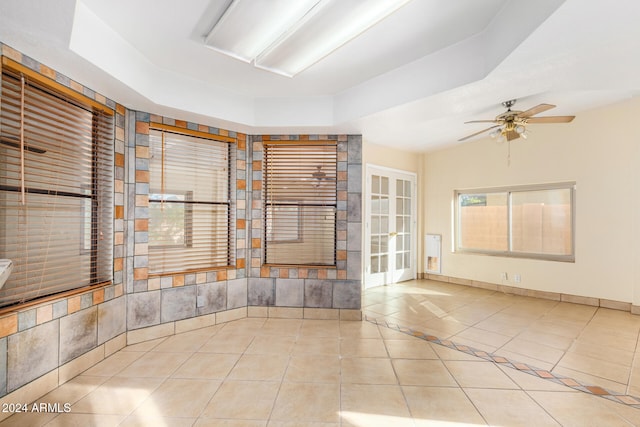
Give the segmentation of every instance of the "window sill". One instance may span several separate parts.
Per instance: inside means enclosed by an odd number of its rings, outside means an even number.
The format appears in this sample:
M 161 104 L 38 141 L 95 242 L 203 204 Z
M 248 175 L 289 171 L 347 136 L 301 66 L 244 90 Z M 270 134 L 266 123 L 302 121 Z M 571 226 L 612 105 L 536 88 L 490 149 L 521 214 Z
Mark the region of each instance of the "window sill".
M 41 297 L 29 301 L 0 308 L 0 316 L 12 313 L 24 311 L 27 309 L 43 305 L 72 297 L 76 295 L 88 293 L 96 290 L 110 286 L 114 283 L 110 281 L 83 287 L 61 292 L 56 294 Z
M 194 274 L 214 271 L 235 270 L 238 268 L 234 265 L 228 265 L 230 266 L 210 267 L 196 269 L 186 270 L 167 272 L 149 273 L 147 278 L 153 278 L 173 276 L 179 275 Z
M 458 249 L 452 253 L 454 254 L 473 255 L 478 255 L 499 257 L 519 259 L 523 259 L 558 262 L 575 263 L 575 255 L 551 255 L 527 253 L 507 252 L 496 252 L 476 250 Z
M 285 268 L 296 268 L 317 269 L 337 269 L 337 265 L 332 265 L 310 264 L 265 264 L 267 263 L 261 265 L 264 267 Z

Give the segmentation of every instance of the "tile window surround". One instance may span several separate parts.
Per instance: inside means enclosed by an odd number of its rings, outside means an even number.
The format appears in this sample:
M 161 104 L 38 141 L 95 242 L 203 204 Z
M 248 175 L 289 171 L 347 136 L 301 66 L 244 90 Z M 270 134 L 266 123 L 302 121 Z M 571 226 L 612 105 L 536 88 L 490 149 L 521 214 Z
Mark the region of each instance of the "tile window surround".
M 32 401 L 129 344 L 246 317 L 275 317 L 360 320 L 361 262 L 362 138 L 358 135 L 249 135 L 129 109 L 0 42 L 2 54 L 54 81 L 115 110 L 114 215 L 113 282 L 107 286 L 0 315 L 0 401 Z M 231 191 L 232 203 L 234 265 L 228 268 L 149 278 L 148 264 L 149 126 L 152 122 L 233 138 Z M 272 139 L 293 140 L 336 139 L 338 148 L 337 264 L 335 268 L 283 268 L 263 266 L 262 142 Z M 198 296 L 203 303 L 197 307 Z

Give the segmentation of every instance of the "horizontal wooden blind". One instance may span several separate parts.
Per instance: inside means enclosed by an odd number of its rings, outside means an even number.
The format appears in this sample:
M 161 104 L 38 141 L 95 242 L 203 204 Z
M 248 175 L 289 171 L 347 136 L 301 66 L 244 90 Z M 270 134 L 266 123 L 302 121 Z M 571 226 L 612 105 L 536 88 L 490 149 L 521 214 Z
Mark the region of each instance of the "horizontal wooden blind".
M 232 215 L 229 195 L 231 155 L 230 143 L 159 130 L 151 130 L 150 139 L 149 272 L 158 274 L 226 266 L 232 264 L 232 248 L 231 229 Z
M 14 271 L 0 292 L 0 305 L 4 306 L 80 287 L 110 281 L 112 277 L 113 171 L 113 149 L 114 131 L 113 116 L 90 108 L 18 73 L 3 72 L 0 101 L 0 257 L 13 260 Z
M 312 141 L 297 144 L 291 143 L 265 143 L 264 179 L 265 183 L 265 262 L 271 264 L 312 265 L 335 265 L 336 216 L 337 198 L 337 147 L 334 141 L 317 142 Z

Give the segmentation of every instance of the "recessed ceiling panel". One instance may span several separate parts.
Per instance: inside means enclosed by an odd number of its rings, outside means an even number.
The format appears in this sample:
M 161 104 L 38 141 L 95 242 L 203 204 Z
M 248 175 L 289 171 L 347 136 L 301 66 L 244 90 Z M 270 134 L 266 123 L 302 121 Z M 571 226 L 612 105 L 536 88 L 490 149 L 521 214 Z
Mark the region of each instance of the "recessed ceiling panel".
M 246 62 L 250 62 L 299 21 L 317 4 L 320 0 L 232 0 L 205 39 L 206 45 L 220 52 Z

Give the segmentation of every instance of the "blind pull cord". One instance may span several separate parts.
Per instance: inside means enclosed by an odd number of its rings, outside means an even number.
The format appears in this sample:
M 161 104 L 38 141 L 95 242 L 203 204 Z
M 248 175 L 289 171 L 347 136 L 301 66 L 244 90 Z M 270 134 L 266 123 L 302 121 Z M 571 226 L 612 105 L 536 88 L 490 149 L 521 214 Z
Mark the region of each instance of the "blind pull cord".
M 24 132 L 24 120 L 25 86 L 25 79 L 23 75 L 21 77 L 21 89 L 20 112 L 20 163 L 21 185 L 21 203 L 23 206 L 26 204 L 25 185 L 25 155 Z
M 165 210 L 164 209 L 165 191 L 165 132 L 162 132 L 161 135 L 161 206 L 161 211 Z

